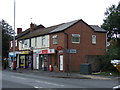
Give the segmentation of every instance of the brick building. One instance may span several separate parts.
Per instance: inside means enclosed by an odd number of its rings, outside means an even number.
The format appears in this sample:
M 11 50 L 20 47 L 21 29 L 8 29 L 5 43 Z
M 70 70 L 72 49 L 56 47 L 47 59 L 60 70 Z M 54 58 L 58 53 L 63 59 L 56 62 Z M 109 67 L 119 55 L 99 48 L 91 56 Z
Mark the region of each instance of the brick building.
M 80 64 L 87 63 L 89 63 L 86 58 L 88 56 L 94 55 L 92 56 L 100 55 L 104 55 L 106 47 L 106 32 L 105 30 L 101 28 L 96 25 L 89 25 L 82 20 L 74 20 L 76 21 L 69 22 L 62 25 L 54 30 L 50 32 L 50 48 L 54 49 L 57 50 L 57 54 L 56 55 L 57 58 L 56 61 L 57 62 L 55 67 L 53 68 L 57 71 L 79 71 L 80 69 Z M 57 49 L 58 47 L 62 47 L 62 49 L 60 50 L 58 50 Z M 56 39 L 54 43 L 54 41 L 55 37 Z
M 52 65 L 54 71 L 59 71 L 63 72 L 72 71 L 79 71 L 80 69 L 80 64 L 89 63 L 90 63 L 94 66 L 93 71 L 95 71 L 95 63 L 97 62 L 98 65 L 99 61 L 96 57 L 100 55 L 104 55 L 106 47 L 106 31 L 98 26 L 96 25 L 89 25 L 81 19 L 80 20 L 76 20 L 69 22 L 65 23 L 45 28 L 47 27 L 38 28 L 35 30 L 30 29 L 29 32 L 24 35 L 25 31 L 24 32 L 17 35 L 17 37 L 20 36 L 17 41 L 18 41 L 18 51 L 16 52 L 19 52 L 17 59 L 18 66 L 16 67 L 20 68 L 21 58 L 22 57 L 24 56 L 24 65 L 26 68 L 28 64 L 29 66 L 29 60 L 26 59 L 30 57 L 29 52 L 27 56 L 25 53 L 23 55 L 23 51 L 30 51 L 32 46 L 33 53 L 32 58 L 31 57 L 32 61 L 33 69 L 39 69 L 44 70 L 45 68 L 43 67 L 46 67 L 46 70 L 49 70 L 49 66 Z M 93 61 L 91 58 L 91 57 L 94 59 Z

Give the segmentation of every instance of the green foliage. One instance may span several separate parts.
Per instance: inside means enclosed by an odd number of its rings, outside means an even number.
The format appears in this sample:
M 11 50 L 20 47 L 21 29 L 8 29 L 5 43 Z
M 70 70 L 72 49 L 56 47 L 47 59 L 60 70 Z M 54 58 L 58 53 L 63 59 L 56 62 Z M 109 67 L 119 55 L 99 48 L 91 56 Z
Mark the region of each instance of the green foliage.
M 107 8 L 107 9 L 105 13 L 106 19 L 105 17 L 104 22 L 102 26 L 101 27 L 105 29 L 106 31 L 107 29 L 107 37 L 109 42 L 110 40 L 111 45 L 107 48 L 107 51 L 105 56 L 101 57 L 102 66 L 101 69 L 107 71 L 115 70 L 116 72 L 116 68 L 110 63 L 112 59 L 120 59 L 120 37 L 117 36 L 120 35 L 120 3 L 118 3 L 118 6 L 112 5 L 111 7 Z
M 114 39 L 113 35 L 116 35 L 120 34 L 120 4 L 119 2 L 118 6 L 112 5 L 111 7 L 107 8 L 106 12 L 105 13 L 106 19 L 105 17 L 104 22 L 102 26 L 101 27 L 105 29 L 106 31 L 107 29 L 108 35 L 107 33 L 108 41 L 110 41 L 113 37 Z M 118 38 L 117 36 L 116 38 Z
M 102 63 L 101 70 L 104 71 L 117 71 L 115 67 L 110 63 L 112 61 L 110 60 L 116 59 L 120 59 L 120 56 L 118 52 L 120 51 L 120 48 L 118 47 L 117 46 L 117 41 L 115 40 L 113 40 L 113 44 L 112 42 L 110 46 L 109 46 L 105 56 L 102 56 L 101 59 L 101 65 Z
M 12 37 L 12 35 L 13 31 L 12 26 L 10 26 L 5 20 L 1 20 L 3 21 L 0 21 L 0 25 L 2 26 L 2 57 L 7 57 L 8 56 L 9 48 L 9 42 Z

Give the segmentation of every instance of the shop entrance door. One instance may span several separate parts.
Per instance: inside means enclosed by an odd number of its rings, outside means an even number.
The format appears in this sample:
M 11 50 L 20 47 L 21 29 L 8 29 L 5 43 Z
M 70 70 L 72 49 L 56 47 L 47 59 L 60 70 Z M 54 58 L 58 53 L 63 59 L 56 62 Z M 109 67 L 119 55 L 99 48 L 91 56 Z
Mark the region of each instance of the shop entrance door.
M 63 55 L 60 55 L 60 71 L 63 71 Z

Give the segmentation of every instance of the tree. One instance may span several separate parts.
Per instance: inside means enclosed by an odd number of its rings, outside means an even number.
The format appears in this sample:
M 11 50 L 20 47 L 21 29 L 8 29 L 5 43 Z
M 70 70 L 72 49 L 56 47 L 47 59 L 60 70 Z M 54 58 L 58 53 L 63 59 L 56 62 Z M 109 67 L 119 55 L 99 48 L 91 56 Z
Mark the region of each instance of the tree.
M 1 20 L 3 21 L 0 21 L 0 25 L 2 26 L 2 57 L 7 57 L 8 56 L 9 48 L 9 42 L 12 38 L 13 31 L 12 26 L 10 26 L 5 20 Z
M 119 38 L 118 35 L 120 35 L 120 4 L 119 2 L 118 6 L 112 5 L 111 7 L 107 8 L 106 12 L 105 13 L 106 19 L 105 17 L 104 22 L 102 26 L 101 27 L 105 29 L 106 31 L 107 29 L 107 33 L 108 41 L 109 41 L 113 38 L 119 39 L 117 38 Z M 117 37 L 112 37 L 115 36 Z
M 107 29 L 107 35 L 108 41 L 113 40 L 113 38 L 116 42 L 117 54 L 119 57 L 120 58 L 119 54 L 120 56 L 120 3 L 119 1 L 118 6 L 112 5 L 111 7 L 107 8 L 107 9 L 105 13 L 106 19 L 105 17 L 104 22 L 102 26 L 101 27 L 105 29 L 106 31 Z
M 106 16 L 104 20 L 103 19 L 104 23 L 100 26 L 103 28 L 106 30 L 107 30 L 107 39 L 111 44 L 107 49 L 106 55 L 104 57 L 103 55 L 102 62 L 102 67 L 103 65 L 102 69 L 105 70 L 113 70 L 114 68 L 112 64 L 109 62 L 113 59 L 120 59 L 120 3 L 118 3 L 118 6 L 114 5 L 110 6 L 112 7 L 107 8 L 106 13 L 105 11 L 105 16 Z

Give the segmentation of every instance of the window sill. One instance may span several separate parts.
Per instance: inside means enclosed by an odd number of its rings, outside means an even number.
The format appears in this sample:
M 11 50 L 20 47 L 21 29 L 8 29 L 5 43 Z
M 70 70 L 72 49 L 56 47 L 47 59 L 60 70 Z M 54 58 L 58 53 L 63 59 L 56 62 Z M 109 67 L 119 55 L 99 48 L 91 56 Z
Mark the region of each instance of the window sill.
M 80 44 L 80 42 L 72 42 L 72 44 Z
M 92 43 L 92 45 L 96 45 L 96 43 Z
M 55 45 L 57 45 L 57 43 L 52 43 Z

